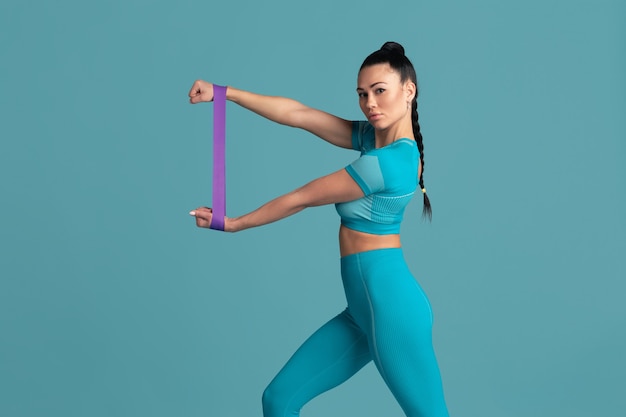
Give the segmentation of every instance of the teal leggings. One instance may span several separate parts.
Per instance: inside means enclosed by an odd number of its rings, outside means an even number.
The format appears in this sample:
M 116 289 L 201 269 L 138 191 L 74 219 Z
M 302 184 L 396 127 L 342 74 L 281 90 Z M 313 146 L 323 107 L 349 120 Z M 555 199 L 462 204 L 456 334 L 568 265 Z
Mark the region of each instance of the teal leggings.
M 263 407 L 264 417 L 276 417 L 299 416 L 300 410 L 307 402 L 322 393 L 343 383 L 368 363 L 373 360 L 380 374 L 408 417 L 448 417 L 440 374 L 432 344 L 432 313 L 428 299 L 408 269 L 400 247 L 363 252 L 341 258 L 341 272 L 348 305 L 347 309 L 329 321 L 306 340 L 275 377 L 263 393 Z

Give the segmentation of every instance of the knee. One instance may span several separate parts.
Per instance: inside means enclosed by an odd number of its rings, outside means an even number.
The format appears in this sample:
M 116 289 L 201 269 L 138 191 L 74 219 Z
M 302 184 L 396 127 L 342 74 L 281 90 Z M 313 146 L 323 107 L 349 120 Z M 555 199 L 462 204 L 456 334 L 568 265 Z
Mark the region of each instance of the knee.
M 285 396 L 280 395 L 279 391 L 274 384 L 270 384 L 264 391 L 262 395 L 262 399 L 263 417 L 284 417 L 284 412 L 286 408 L 286 404 L 282 398 Z

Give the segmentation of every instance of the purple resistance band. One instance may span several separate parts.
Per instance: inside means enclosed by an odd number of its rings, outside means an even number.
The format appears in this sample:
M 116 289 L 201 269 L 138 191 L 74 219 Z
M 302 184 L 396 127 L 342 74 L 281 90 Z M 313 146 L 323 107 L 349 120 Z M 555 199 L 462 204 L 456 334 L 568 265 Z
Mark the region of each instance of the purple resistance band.
M 213 84 L 214 95 L 213 124 L 213 179 L 212 202 L 212 220 L 209 228 L 224 231 L 224 222 L 226 201 L 225 200 L 225 191 L 226 186 L 225 182 L 225 128 L 226 98 L 226 87 Z

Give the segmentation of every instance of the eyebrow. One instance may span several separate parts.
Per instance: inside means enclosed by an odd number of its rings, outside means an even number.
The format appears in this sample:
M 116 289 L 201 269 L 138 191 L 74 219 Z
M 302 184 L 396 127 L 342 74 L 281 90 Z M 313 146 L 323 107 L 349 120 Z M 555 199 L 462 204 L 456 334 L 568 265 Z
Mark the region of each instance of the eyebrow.
M 376 82 L 372 84 L 371 84 L 369 88 L 372 88 L 378 84 L 386 84 L 385 82 L 381 81 L 377 82 Z M 356 91 L 362 90 L 360 91 L 364 90 L 363 88 L 359 87 L 357 87 Z

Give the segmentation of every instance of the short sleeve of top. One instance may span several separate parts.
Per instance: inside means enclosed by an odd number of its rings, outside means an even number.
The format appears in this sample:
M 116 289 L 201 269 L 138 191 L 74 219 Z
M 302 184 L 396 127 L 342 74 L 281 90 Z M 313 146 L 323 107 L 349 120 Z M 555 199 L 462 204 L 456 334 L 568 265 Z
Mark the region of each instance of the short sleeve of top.
M 382 148 L 376 149 L 374 129 L 367 121 L 353 122 L 352 131 L 352 147 L 356 150 L 361 152 L 361 156 L 345 168 L 348 173 L 355 181 L 364 193 L 364 197 L 350 202 L 335 204 L 343 225 L 351 229 L 363 232 L 377 234 L 392 234 L 399 233 L 405 207 L 413 196 L 417 187 L 417 171 L 419 155 L 415 141 L 409 138 L 402 138 Z

